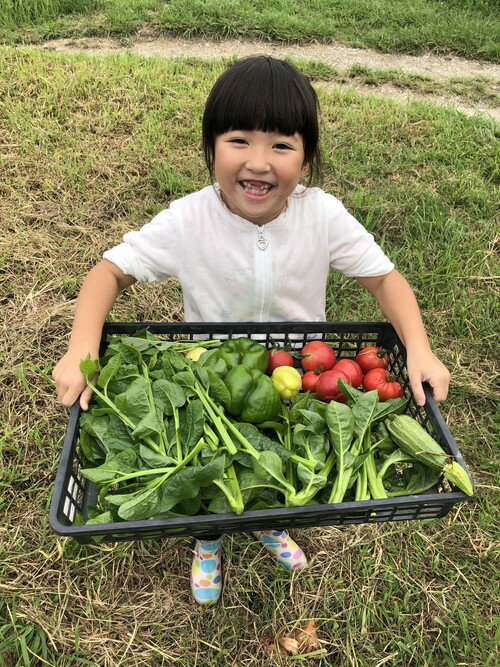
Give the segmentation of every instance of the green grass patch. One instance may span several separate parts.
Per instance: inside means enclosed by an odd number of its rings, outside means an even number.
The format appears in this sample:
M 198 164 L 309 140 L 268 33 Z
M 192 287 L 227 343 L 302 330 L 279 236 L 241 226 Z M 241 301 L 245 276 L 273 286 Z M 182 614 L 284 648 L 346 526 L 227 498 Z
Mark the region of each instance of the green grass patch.
M 301 60 L 289 58 L 307 77 L 316 82 L 332 82 L 341 84 L 352 83 L 358 83 L 375 88 L 387 84 L 423 95 L 452 95 L 471 102 L 479 102 L 492 107 L 497 106 L 500 101 L 500 80 L 494 80 L 484 77 L 455 77 L 445 80 L 438 80 L 430 76 L 405 71 L 401 69 L 382 69 L 359 65 L 353 65 L 347 69 L 341 70 L 325 62 Z
M 498 664 L 494 610 L 499 596 L 493 549 L 499 533 L 494 504 L 499 459 L 494 437 L 496 340 L 494 276 L 498 276 L 494 242 L 498 221 L 497 125 L 423 103 L 403 105 L 335 90 L 320 89 L 325 183 L 374 234 L 416 290 L 434 349 L 452 371 L 452 391 L 442 410 L 477 483 L 477 498 L 437 521 L 307 529 L 295 535 L 312 561 L 309 570 L 293 577 L 273 564 L 249 536 L 238 535 L 225 541 L 225 590 L 216 609 L 199 609 L 191 600 L 188 582 L 192 543 L 186 539 L 88 547 L 55 536 L 48 525 L 48 506 L 68 414 L 56 402 L 50 371 L 65 349 L 81 279 L 107 247 L 119 241 L 123 233 L 142 225 L 172 200 L 208 184 L 200 144 L 200 119 L 206 95 L 226 64 L 222 61 L 144 59 L 127 55 L 96 58 L 4 49 L 0 49 L 0 206 L 4 234 L 0 238 L 0 300 L 4 322 L 0 372 L 0 511 L 3 515 L 0 548 L 0 664 L 13 665 L 209 665 L 267 665 L 262 637 L 292 632 L 314 618 L 327 655 L 323 662 L 341 667 L 384 664 L 421 667 Z M 160 285 L 136 285 L 119 299 L 110 317 L 115 320 L 182 320 L 182 302 L 179 284 L 173 278 Z M 328 287 L 328 318 L 334 320 L 380 319 L 372 298 L 353 281 L 333 274 Z
M 4 0 L 0 13 L 0 40 L 7 42 L 38 41 L 51 38 L 96 35 L 130 36 L 146 25 L 161 33 L 188 36 L 198 35 L 215 38 L 244 37 L 280 42 L 337 42 L 358 47 L 369 47 L 383 51 L 418 54 L 427 51 L 458 54 L 466 57 L 496 61 L 500 59 L 499 41 L 500 21 L 495 0 L 453 0 L 446 2 L 435 0 L 319 0 L 257 0 L 251 3 L 238 0 L 126 0 Z

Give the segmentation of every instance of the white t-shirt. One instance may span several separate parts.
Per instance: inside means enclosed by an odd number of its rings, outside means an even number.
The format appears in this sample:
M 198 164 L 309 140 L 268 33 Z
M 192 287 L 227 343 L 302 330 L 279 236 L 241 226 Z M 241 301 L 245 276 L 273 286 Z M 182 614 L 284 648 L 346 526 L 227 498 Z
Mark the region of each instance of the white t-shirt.
M 183 291 L 185 320 L 193 322 L 266 321 L 324 321 L 327 278 L 331 267 L 350 277 L 380 276 L 389 273 L 394 267 L 373 238 L 336 198 L 320 189 L 298 186 L 294 194 L 289 197 L 285 210 L 275 219 L 260 227 L 232 213 L 221 199 L 219 186 L 215 184 L 173 202 L 140 230 L 125 234 L 122 243 L 105 252 L 103 256 L 140 282 L 160 281 L 170 276 L 178 277 Z

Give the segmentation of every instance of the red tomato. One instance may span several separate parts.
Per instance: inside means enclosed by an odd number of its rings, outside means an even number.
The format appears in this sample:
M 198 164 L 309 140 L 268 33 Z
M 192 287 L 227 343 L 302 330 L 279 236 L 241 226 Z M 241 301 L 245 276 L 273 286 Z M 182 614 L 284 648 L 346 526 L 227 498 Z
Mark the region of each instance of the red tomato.
M 326 402 L 335 401 L 345 403 L 347 398 L 338 387 L 338 382 L 340 378 L 347 384 L 351 385 L 351 382 L 348 376 L 341 370 L 334 369 L 322 373 L 316 385 L 316 394 L 319 399 Z
M 383 401 L 404 396 L 400 383 L 396 381 L 394 376 L 389 373 L 385 368 L 375 368 L 368 372 L 363 379 L 363 387 L 365 391 L 368 391 L 376 389 L 378 391 L 379 399 Z
M 320 341 L 312 341 L 304 346 L 301 352 L 302 359 L 301 362 L 305 371 L 311 371 L 318 370 L 322 372 L 329 370 L 335 365 L 336 357 L 332 348 L 324 342 Z
M 275 368 L 283 366 L 293 366 L 294 365 L 292 356 L 289 353 L 282 349 L 273 349 L 275 348 L 269 350 L 269 364 L 267 370 L 267 374 L 271 375 Z
M 351 381 L 352 386 L 356 388 L 360 386 L 363 380 L 363 373 L 358 363 L 351 359 L 342 359 L 337 362 L 335 366 L 335 370 L 340 370 L 346 374 Z
M 364 374 L 375 368 L 387 368 L 390 359 L 383 349 L 375 346 L 369 346 L 360 350 L 360 352 L 356 355 L 355 359 Z
M 313 371 L 308 371 L 303 375 L 302 380 L 302 390 L 307 391 L 315 392 L 317 383 L 321 375 L 321 373 Z

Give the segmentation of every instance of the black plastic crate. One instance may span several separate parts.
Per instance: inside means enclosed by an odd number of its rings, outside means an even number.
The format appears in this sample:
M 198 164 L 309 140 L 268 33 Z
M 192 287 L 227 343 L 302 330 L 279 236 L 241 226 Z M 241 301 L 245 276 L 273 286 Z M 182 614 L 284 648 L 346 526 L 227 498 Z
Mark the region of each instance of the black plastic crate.
M 81 409 L 77 400 L 71 410 L 65 439 L 56 477 L 50 509 L 50 524 L 57 534 L 71 537 L 81 543 L 126 541 L 177 536 L 199 536 L 215 533 L 229 533 L 272 528 L 277 529 L 299 528 L 311 526 L 336 525 L 439 518 L 445 516 L 455 504 L 465 500 L 469 497 L 457 488 L 447 493 L 440 487 L 423 494 L 385 499 L 244 512 L 240 516 L 232 513 L 179 518 L 134 521 L 95 525 L 77 525 L 77 515 L 87 517 L 87 508 L 95 504 L 97 495 L 95 485 L 81 475 L 79 451 L 79 420 Z M 145 328 L 165 339 L 220 339 L 244 335 L 260 341 L 271 347 L 273 343 L 287 344 L 299 351 L 309 340 L 320 339 L 331 344 L 338 357 L 353 358 L 361 348 L 367 345 L 375 345 L 385 348 L 389 354 L 389 368 L 398 378 L 409 401 L 406 412 L 418 420 L 468 472 L 458 447 L 440 413 L 428 386 L 424 385 L 426 403 L 424 407 L 417 406 L 412 397 L 406 369 L 406 351 L 391 324 L 384 323 L 281 322 L 274 323 L 108 323 L 104 325 L 100 354 L 106 349 L 108 334 L 130 334 Z

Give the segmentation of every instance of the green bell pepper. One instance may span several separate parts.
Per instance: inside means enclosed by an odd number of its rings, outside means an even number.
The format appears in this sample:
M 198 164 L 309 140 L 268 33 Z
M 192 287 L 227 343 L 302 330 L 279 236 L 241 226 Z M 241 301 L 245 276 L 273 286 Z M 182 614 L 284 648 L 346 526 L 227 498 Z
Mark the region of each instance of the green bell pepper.
M 248 338 L 240 337 L 241 338 L 230 339 L 222 344 L 219 349 L 218 356 L 226 362 L 228 371 L 238 365 L 242 364 L 251 369 L 255 368 L 264 373 L 267 369 L 269 361 L 269 357 L 267 349 L 262 345 Z
M 231 396 L 231 404 L 228 411 L 234 416 L 238 416 L 241 421 L 256 424 L 275 419 L 281 410 L 281 402 L 280 397 L 270 378 L 258 369 L 249 369 L 246 365 L 241 364 L 234 367 L 225 374 L 223 380 Z

